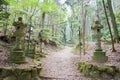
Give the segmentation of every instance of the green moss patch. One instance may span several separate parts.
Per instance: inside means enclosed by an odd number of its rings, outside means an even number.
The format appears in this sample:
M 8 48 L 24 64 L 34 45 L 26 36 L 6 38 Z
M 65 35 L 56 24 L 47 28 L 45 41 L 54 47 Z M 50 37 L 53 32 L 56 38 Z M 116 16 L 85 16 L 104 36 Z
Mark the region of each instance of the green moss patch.
M 78 67 L 79 71 L 85 75 L 85 76 L 93 78 L 112 78 L 119 77 L 120 79 L 120 69 L 115 66 L 100 66 L 102 67 L 91 64 L 89 64 L 85 62 L 80 62 L 79 64 L 78 62 Z
M 92 58 L 93 61 L 103 63 L 108 61 L 108 58 L 105 54 L 105 52 L 97 50 L 97 51 L 94 52 Z
M 42 68 L 38 66 L 37 67 L 35 66 L 36 67 L 31 67 L 22 69 L 18 68 L 10 68 L 6 67 L 4 68 L 0 68 L 1 72 L 0 70 L 0 77 L 4 79 L 2 80 L 40 80 L 40 78 L 39 77 L 42 70 Z

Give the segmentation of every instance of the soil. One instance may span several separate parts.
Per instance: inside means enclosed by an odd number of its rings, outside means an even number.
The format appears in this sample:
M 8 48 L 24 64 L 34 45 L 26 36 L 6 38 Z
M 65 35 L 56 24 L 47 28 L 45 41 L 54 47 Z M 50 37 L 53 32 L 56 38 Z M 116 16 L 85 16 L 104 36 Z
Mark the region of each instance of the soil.
M 95 43 L 93 42 L 91 42 L 87 44 L 86 54 L 84 54 L 82 53 L 80 57 L 80 54 L 75 54 L 71 52 L 73 52 L 73 48 L 71 47 L 65 47 L 64 49 L 58 50 L 55 49 L 50 51 L 49 50 L 49 48 L 47 49 L 49 52 L 48 51 L 48 56 L 47 54 L 46 58 L 45 58 L 41 60 L 42 62 L 43 72 L 41 78 L 41 80 L 108 80 L 106 79 L 98 79 L 88 78 L 84 76 L 77 70 L 77 66 L 75 66 L 75 63 L 80 62 L 85 62 L 83 61 L 100 66 L 107 65 L 114 65 L 120 68 L 120 44 L 115 44 L 115 47 L 117 52 L 111 52 L 111 45 L 107 45 L 103 43 L 102 44 L 103 51 L 105 51 L 107 56 L 108 56 L 109 59 L 108 62 L 104 63 L 97 63 L 92 61 L 91 59 L 92 53 L 93 53 L 95 48 Z M 120 79 L 108 79 L 111 80 L 120 80 Z

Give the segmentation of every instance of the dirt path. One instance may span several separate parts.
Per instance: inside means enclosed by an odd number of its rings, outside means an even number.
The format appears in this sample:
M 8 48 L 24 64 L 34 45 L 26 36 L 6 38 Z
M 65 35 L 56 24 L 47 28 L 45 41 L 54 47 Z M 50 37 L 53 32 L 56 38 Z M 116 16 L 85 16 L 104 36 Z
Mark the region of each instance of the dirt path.
M 62 50 L 57 52 L 50 53 L 42 62 L 43 71 L 42 80 L 90 80 L 88 79 L 84 79 L 84 77 L 80 77 L 80 75 L 75 65 L 74 64 L 75 61 L 79 61 L 79 56 L 77 55 L 73 55 L 75 54 L 71 53 L 71 48 L 69 47 L 64 47 L 66 48 Z

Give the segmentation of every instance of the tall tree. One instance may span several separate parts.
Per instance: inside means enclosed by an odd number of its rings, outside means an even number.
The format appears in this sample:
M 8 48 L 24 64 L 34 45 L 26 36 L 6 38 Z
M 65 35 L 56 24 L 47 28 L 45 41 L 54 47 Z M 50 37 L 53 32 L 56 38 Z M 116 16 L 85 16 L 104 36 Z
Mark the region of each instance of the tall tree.
M 112 25 L 114 33 L 114 39 L 118 44 L 119 42 L 119 36 L 117 27 L 116 20 L 112 7 L 112 5 L 111 0 L 107 0 L 108 8 L 110 14 L 111 20 Z
M 87 3 L 89 3 L 89 0 L 85 2 L 86 1 L 82 0 L 81 8 L 82 12 L 81 17 L 82 15 L 81 25 L 82 23 L 82 38 L 83 50 L 84 55 L 85 53 L 85 34 L 86 30 L 85 32 L 86 28 L 86 22 L 87 10 Z
M 114 46 L 114 42 L 112 33 L 109 21 L 106 8 L 105 5 L 106 7 L 104 0 L 102 0 L 104 11 L 107 22 L 110 34 L 111 38 L 112 46 L 112 52 L 115 52 L 116 51 Z

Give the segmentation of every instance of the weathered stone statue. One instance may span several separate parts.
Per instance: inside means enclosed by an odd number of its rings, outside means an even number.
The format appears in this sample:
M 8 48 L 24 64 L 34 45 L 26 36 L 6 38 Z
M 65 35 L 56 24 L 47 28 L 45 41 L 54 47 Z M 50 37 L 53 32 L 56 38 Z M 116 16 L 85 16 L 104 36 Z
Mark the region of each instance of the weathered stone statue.
M 93 61 L 100 62 L 105 62 L 109 59 L 108 58 L 105 54 L 106 53 L 102 51 L 101 44 L 101 40 L 100 40 L 102 36 L 101 31 L 101 30 L 103 27 L 100 23 L 99 21 L 95 21 L 95 22 L 92 28 L 91 26 L 91 28 L 94 32 L 94 38 L 96 38 L 96 48 L 92 57 Z
M 26 25 L 22 22 L 22 18 L 20 17 L 19 17 L 17 22 L 14 22 L 13 25 L 14 25 L 16 30 L 13 35 L 15 36 L 17 40 L 15 46 L 14 44 L 15 47 L 12 51 L 9 57 L 8 56 L 8 61 L 12 63 L 16 63 L 21 64 L 26 62 L 25 58 L 25 54 L 23 46 L 24 46 L 23 43 L 24 38 L 25 34 L 25 28 L 28 26 Z
M 13 25 L 13 27 L 14 25 L 16 30 L 13 35 L 18 39 L 16 40 L 23 40 L 25 35 L 25 32 L 27 25 L 22 22 L 22 17 L 19 17 L 17 22 L 14 22 Z

